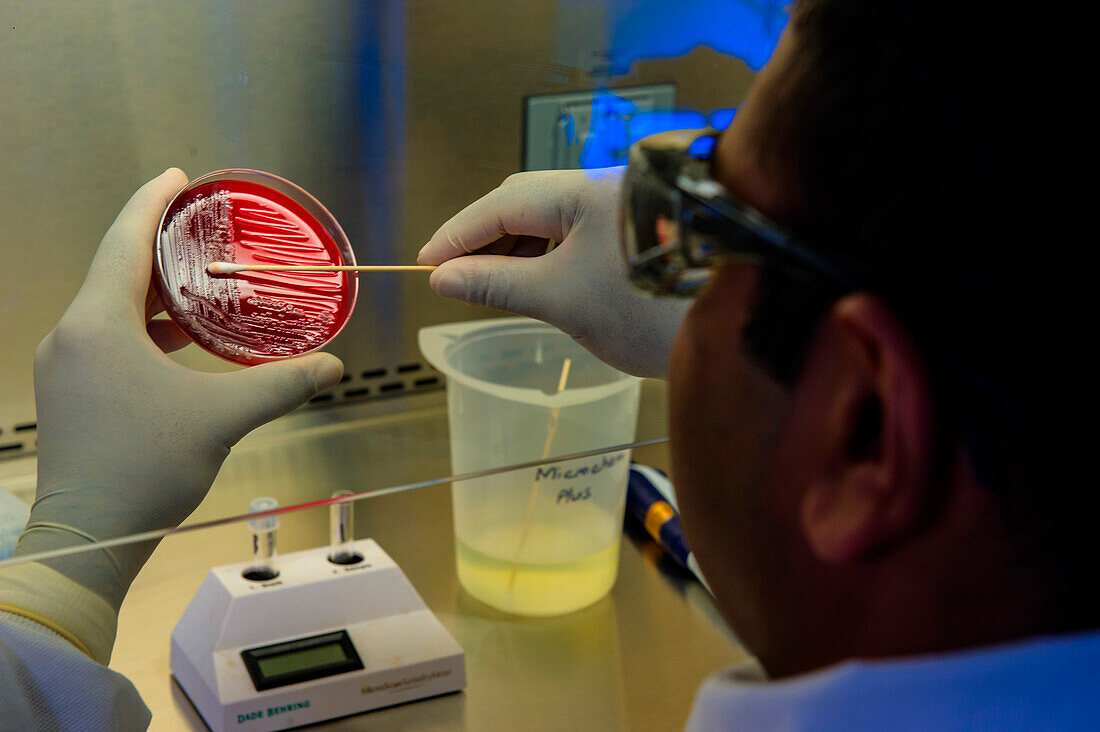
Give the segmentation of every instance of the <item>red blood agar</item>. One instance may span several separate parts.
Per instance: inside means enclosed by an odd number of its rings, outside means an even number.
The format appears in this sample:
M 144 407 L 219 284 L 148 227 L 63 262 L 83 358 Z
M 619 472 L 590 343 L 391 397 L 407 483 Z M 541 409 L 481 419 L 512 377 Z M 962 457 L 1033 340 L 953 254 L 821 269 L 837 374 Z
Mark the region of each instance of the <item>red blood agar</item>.
M 198 178 L 173 198 L 162 219 L 157 243 L 156 282 L 169 315 L 200 347 L 235 363 L 254 364 L 303 354 L 318 349 L 335 337 L 347 322 L 355 303 L 357 279 L 354 272 L 241 272 L 227 276 L 211 276 L 205 269 L 212 262 L 288 265 L 354 265 L 354 255 L 339 225 L 316 200 L 286 180 L 256 171 L 221 171 Z

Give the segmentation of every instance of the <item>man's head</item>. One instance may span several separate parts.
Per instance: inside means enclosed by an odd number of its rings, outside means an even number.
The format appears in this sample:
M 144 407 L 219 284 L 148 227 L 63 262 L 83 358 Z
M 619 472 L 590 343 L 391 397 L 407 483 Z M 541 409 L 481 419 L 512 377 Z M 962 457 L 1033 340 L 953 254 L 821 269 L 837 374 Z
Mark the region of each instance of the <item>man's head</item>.
M 983 37 L 977 11 L 928 3 L 801 0 L 787 32 L 715 151 L 712 172 L 732 193 L 789 228 L 815 248 L 882 285 L 873 292 L 843 292 L 811 274 L 768 262 L 725 264 L 699 299 L 678 335 L 671 371 L 674 463 L 687 531 L 705 572 L 734 628 L 774 674 L 796 673 L 848 657 L 896 655 L 954 648 L 1096 624 L 1095 606 L 1085 606 L 1074 506 L 1035 481 L 1038 466 L 1047 459 L 1037 435 L 1045 335 L 1036 327 L 1045 303 L 1034 300 L 1033 276 L 1019 253 L 1034 245 L 1014 215 L 1011 150 L 1001 146 L 1007 102 L 992 74 L 1006 41 Z

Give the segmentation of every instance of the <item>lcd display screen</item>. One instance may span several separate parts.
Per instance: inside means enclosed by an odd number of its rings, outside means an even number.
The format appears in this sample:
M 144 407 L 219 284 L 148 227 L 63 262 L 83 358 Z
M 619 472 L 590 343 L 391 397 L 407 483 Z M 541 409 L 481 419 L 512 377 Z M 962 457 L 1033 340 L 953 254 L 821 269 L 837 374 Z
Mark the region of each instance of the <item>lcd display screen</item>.
M 241 651 L 241 656 L 255 687 L 258 691 L 321 678 L 363 669 L 363 664 L 346 631 L 336 631 L 315 636 L 287 641 Z
M 271 656 L 257 660 L 257 665 L 264 676 L 268 678 L 285 674 L 337 663 L 348 660 L 341 643 L 331 643 L 326 645 L 299 650 Z

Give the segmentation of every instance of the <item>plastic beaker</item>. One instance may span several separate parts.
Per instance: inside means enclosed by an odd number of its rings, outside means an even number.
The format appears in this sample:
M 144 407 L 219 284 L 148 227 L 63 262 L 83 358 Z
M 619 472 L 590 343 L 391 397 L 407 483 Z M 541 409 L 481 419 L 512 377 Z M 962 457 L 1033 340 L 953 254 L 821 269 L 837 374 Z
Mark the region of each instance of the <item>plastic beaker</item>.
M 641 380 L 607 366 L 558 329 L 527 318 L 506 318 L 432 326 L 419 330 L 419 346 L 425 358 L 446 376 L 453 471 L 459 474 L 632 442 L 635 433 Z M 630 454 L 624 451 L 453 483 L 452 487 L 457 570 L 460 583 L 471 595 L 500 610 L 521 615 L 541 616 L 567 613 L 595 603 L 609 591 L 616 578 Z
M 157 233 L 154 279 L 167 313 L 198 346 L 229 361 L 249 365 L 305 354 L 323 347 L 341 331 L 354 309 L 358 280 L 355 272 L 243 272 L 230 276 L 211 276 L 205 268 L 214 261 L 268 265 L 355 265 L 355 257 L 347 238 L 334 217 L 306 191 L 278 176 L 258 171 L 238 169 L 218 171 L 198 177 L 178 192 L 165 210 Z

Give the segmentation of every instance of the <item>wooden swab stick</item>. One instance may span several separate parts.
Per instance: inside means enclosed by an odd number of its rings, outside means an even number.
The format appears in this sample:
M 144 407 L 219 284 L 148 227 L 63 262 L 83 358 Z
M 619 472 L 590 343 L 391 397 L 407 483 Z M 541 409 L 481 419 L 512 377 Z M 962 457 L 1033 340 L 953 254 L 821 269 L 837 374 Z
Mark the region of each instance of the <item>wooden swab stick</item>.
M 524 522 L 516 552 L 509 575 L 508 586 L 509 591 L 513 590 L 519 563 L 531 526 L 538 493 L 538 485 L 537 480 L 533 485 L 526 509 Z M 559 407 L 554 406 L 551 411 L 547 435 L 541 457 L 544 461 L 548 457 L 558 423 Z M 556 392 L 558 395 L 564 390 L 571 366 L 571 359 L 565 357 Z
M 212 262 L 206 268 L 208 273 L 214 275 L 226 275 L 240 272 L 263 271 L 310 272 L 329 272 L 342 271 L 375 272 L 430 271 L 436 270 L 436 266 L 420 265 L 369 265 L 359 266 L 337 265 L 248 265 L 223 262 Z

